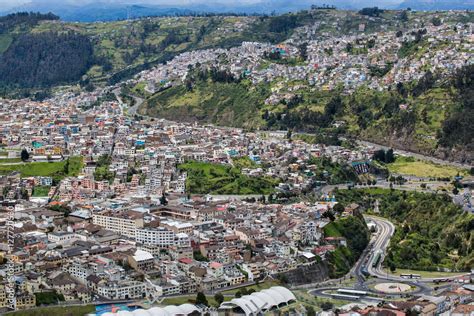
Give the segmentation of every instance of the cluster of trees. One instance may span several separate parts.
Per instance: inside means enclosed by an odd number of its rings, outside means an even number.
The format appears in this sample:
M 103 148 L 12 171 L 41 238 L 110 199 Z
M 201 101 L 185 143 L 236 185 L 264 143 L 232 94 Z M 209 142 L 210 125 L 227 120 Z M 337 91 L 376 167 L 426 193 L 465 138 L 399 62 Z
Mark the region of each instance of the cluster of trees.
M 78 34 L 70 32 L 61 34 L 52 32 L 45 33 L 24 34 L 14 41 L 8 49 L 0 58 L 0 82 L 4 85 L 18 85 L 22 87 L 26 87 L 51 86 L 60 83 L 66 83 L 79 80 L 83 74 L 84 75 L 91 65 L 93 61 L 93 47 L 91 42 L 88 37 Z
M 417 97 L 429 90 L 433 88 L 438 78 L 438 77 L 434 75 L 431 71 L 428 70 L 424 75 L 417 83 L 413 88 L 411 92 L 414 97 Z
M 387 163 L 391 163 L 395 162 L 395 158 L 393 149 L 389 149 L 386 151 L 383 149 L 381 149 L 374 152 L 372 159 L 376 160 L 380 162 Z
M 449 114 L 449 118 L 445 120 L 443 124 L 440 142 L 443 146 L 450 147 L 457 145 L 465 146 L 466 150 L 474 151 L 474 128 L 471 127 L 474 121 L 474 65 L 469 65 L 460 69 L 452 78 L 452 84 L 457 92 L 457 101 L 460 106 Z
M 195 69 L 191 69 L 185 83 L 188 91 L 192 91 L 193 86 L 199 81 L 204 82 L 210 79 L 215 83 L 236 83 L 240 82 L 241 78 L 233 75 L 229 70 L 225 69 L 226 70 L 221 70 L 215 67 L 207 68 L 203 69 L 196 67 Z
M 110 156 L 105 154 L 105 155 L 100 156 L 97 162 L 96 163 L 96 168 L 94 174 L 94 179 L 97 181 L 103 181 L 105 180 L 110 182 L 113 181 L 114 177 L 115 177 L 115 173 L 111 171 L 109 171 L 109 167 L 111 163 L 111 158 Z
M 302 96 L 298 95 L 287 101 L 281 102 L 287 106 L 283 113 L 265 112 L 262 117 L 266 121 L 269 128 L 289 129 L 309 131 L 316 131 L 321 128 L 328 128 L 335 118 L 337 116 L 343 113 L 344 109 L 344 104 L 342 99 L 339 95 L 335 94 L 330 100 L 326 106 L 324 112 L 314 111 L 304 107 L 298 108 L 298 111 L 292 111 L 305 101 Z
M 338 163 L 332 162 L 330 158 L 326 157 L 320 157 L 318 158 L 314 157 L 307 161 L 307 164 L 317 166 L 316 171 L 314 178 L 317 181 L 325 181 L 330 184 L 340 184 L 350 182 L 358 182 L 358 176 L 354 169 L 350 165 L 346 164 L 343 165 Z
M 274 61 L 280 60 L 281 58 L 281 54 L 279 50 L 273 50 L 269 51 L 265 51 L 263 55 L 264 58 L 267 59 Z
M 433 17 L 431 21 L 434 26 L 440 26 L 442 23 L 441 19 L 438 17 Z
M 373 17 L 377 17 L 384 12 L 384 10 L 377 7 L 371 7 L 369 8 L 364 8 L 359 11 L 359 14 Z
M 411 41 L 404 41 L 398 52 L 398 55 L 401 59 L 410 55 L 415 51 L 422 41 L 423 39 L 423 35 L 427 34 L 427 29 L 418 29 L 420 30 L 411 32 L 411 35 L 415 36 L 415 39 Z
M 296 14 L 291 13 L 273 16 L 261 16 L 258 20 L 246 33 L 251 38 L 255 40 L 276 43 L 282 42 L 290 36 L 295 28 L 302 26 L 310 15 L 306 12 L 300 12 Z
M 0 34 L 8 32 L 14 28 L 19 25 L 23 25 L 26 27 L 32 27 L 38 24 L 38 22 L 45 20 L 59 20 L 59 17 L 51 13 L 44 14 L 31 12 L 17 12 L 19 13 L 14 13 L 4 16 L 0 17 Z
M 62 294 L 58 294 L 55 290 L 50 292 L 45 292 L 35 293 L 36 301 L 36 306 L 49 305 L 53 305 L 57 304 L 61 301 L 62 301 L 66 300 Z
M 393 63 L 388 63 L 383 67 L 382 67 L 375 65 L 370 65 L 368 66 L 369 72 L 371 76 L 379 77 L 380 78 L 385 76 L 393 67 Z
M 355 216 L 351 216 L 346 218 L 334 221 L 324 227 L 325 236 L 344 237 L 347 241 L 347 247 L 341 246 L 328 255 L 328 261 L 330 265 L 330 269 L 329 273 L 332 278 L 340 277 L 347 274 L 369 243 L 369 230 L 362 216 L 357 214 Z
M 48 208 L 49 209 L 53 211 L 59 212 L 63 214 L 66 218 L 72 211 L 71 207 L 70 207 L 66 204 L 52 204 L 54 205 L 49 205 Z
M 249 295 L 255 292 L 257 292 L 252 288 L 248 289 L 244 287 L 243 287 L 236 292 L 235 297 L 238 298 L 243 297 L 241 296 Z

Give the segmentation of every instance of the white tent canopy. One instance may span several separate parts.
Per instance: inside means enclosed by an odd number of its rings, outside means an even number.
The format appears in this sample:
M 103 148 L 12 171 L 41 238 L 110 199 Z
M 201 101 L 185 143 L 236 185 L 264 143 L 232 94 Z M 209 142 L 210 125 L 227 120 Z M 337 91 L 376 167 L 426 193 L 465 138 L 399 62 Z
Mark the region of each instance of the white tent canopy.
M 296 298 L 292 292 L 286 288 L 279 286 L 274 287 L 247 295 L 240 298 L 235 298 L 228 302 L 221 303 L 220 309 L 232 309 L 238 306 L 244 312 L 246 316 L 250 316 L 257 315 L 274 307 L 278 308 L 280 305 L 285 304 L 285 305 L 292 301 L 296 301 Z

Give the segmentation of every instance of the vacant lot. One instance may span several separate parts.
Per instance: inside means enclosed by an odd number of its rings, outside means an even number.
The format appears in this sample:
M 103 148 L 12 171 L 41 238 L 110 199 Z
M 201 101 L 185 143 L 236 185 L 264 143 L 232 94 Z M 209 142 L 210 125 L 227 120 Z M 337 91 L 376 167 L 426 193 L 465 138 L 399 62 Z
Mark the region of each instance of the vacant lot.
M 440 165 L 425 161 L 418 160 L 408 157 L 398 157 L 395 162 L 387 165 L 387 166 L 391 173 L 402 174 L 420 177 L 424 177 L 443 178 L 447 177 L 451 178 L 456 176 L 458 173 L 462 175 L 466 174 L 466 170 L 460 169 L 452 166 Z

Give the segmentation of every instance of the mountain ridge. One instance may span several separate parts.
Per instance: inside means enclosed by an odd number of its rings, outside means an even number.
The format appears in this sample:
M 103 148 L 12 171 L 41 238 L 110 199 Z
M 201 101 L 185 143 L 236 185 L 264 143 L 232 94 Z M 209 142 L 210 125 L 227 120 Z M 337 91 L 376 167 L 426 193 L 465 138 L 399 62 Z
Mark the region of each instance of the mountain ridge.
M 307 1 L 289 2 L 285 0 L 268 0 L 251 3 L 243 3 L 227 4 L 222 2 L 200 3 L 192 2 L 188 4 L 164 4 L 158 5 L 146 2 L 128 2 L 112 3 L 103 1 L 84 3 L 77 3 L 73 2 L 59 3 L 52 1 L 33 1 L 0 13 L 0 15 L 17 12 L 28 11 L 46 13 L 51 12 L 60 16 L 62 20 L 74 22 L 92 22 L 122 20 L 129 18 L 137 18 L 149 16 L 159 16 L 186 15 L 212 13 L 267 14 L 275 13 L 279 14 L 307 9 L 312 5 L 333 5 L 340 9 L 358 10 L 367 7 L 378 6 L 384 9 L 405 9 L 410 8 L 414 10 L 474 10 L 474 3 L 466 0 L 395 0 L 375 4 L 371 1 L 341 0 Z

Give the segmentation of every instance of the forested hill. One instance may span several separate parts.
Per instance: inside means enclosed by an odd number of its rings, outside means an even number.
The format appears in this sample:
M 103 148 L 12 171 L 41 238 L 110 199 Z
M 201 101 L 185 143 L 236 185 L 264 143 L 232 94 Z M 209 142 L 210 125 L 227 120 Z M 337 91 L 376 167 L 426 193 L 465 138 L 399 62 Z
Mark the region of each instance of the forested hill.
M 71 32 L 62 34 L 58 33 L 49 32 L 38 34 L 24 34 L 19 37 L 0 58 L 0 80 L 5 85 L 28 87 L 40 86 L 41 87 L 54 85 L 58 83 L 69 83 L 79 80 L 84 73 L 88 70 L 92 63 L 93 59 L 93 49 L 91 41 L 85 36 Z
M 26 30 L 37 25 L 41 21 L 48 21 L 46 20 L 52 21 L 59 20 L 59 17 L 51 13 L 45 14 L 37 13 L 29 12 L 31 13 L 25 12 L 18 12 L 20 13 L 15 13 L 0 17 L 0 34 L 4 34 L 17 28 L 21 29 Z

